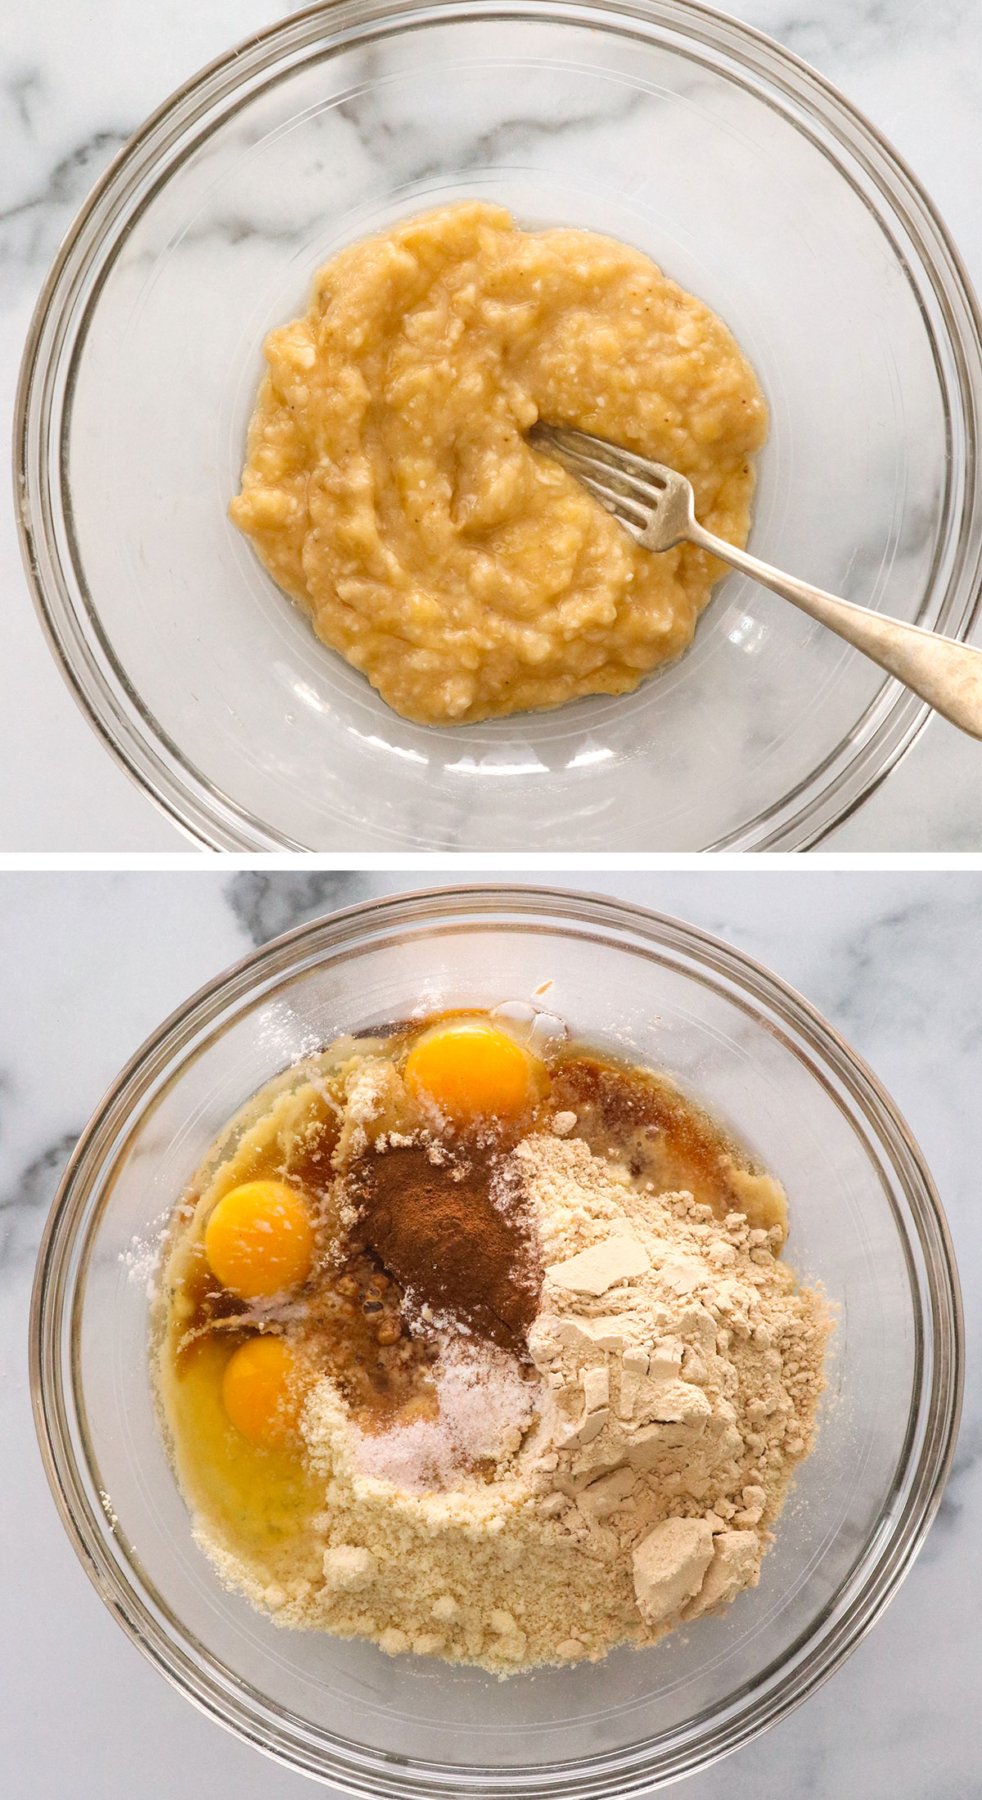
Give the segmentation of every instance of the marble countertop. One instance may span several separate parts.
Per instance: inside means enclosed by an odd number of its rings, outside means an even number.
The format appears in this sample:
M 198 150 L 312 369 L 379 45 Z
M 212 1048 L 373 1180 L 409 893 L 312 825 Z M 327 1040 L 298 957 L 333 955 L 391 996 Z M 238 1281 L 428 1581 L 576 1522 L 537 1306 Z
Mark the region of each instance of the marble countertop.
M 7 874 L 0 888 L 0 1158 L 0 1530 L 8 1554 L 0 1598 L 0 1767 L 10 1800 L 186 1800 L 190 1793 L 233 1795 L 239 1800 L 301 1800 L 317 1790 L 221 1731 L 170 1689 L 117 1628 L 76 1563 L 46 1488 L 31 1425 L 26 1366 L 27 1315 L 34 1257 L 47 1209 L 73 1141 L 113 1075 L 157 1022 L 204 980 L 266 938 L 319 912 L 395 888 L 426 885 L 422 875 L 220 873 Z M 807 995 L 864 1055 L 902 1108 L 931 1165 L 949 1216 L 966 1292 L 969 1371 L 978 1367 L 980 1344 L 978 1170 L 982 1163 L 982 1034 L 975 983 L 965 978 L 982 955 L 982 874 L 780 872 L 748 870 L 606 877 L 605 890 L 685 917 L 760 958 Z M 823 1690 L 769 1734 L 678 1790 L 692 1800 L 838 1800 L 967 1800 L 978 1794 L 982 1749 L 978 1695 L 977 1597 L 982 1576 L 982 1397 L 971 1378 L 957 1459 L 938 1519 L 912 1573 L 880 1622 Z M 597 887 L 596 875 L 570 873 L 561 885 Z
M 162 0 L 150 13 L 124 0 L 45 0 L 45 5 L 7 9 L 0 56 L 0 433 L 7 435 L 20 352 L 34 299 L 59 239 L 91 184 L 145 114 L 197 67 L 284 10 L 272 0 Z M 742 0 L 739 14 L 814 64 L 870 116 L 918 172 L 948 222 L 976 284 L 982 286 L 982 228 L 977 200 L 982 183 L 982 17 L 977 0 Z M 0 582 L 4 596 L 4 653 L 0 660 L 0 766 L 17 774 L 0 786 L 0 847 L 20 849 L 164 851 L 186 848 L 183 838 L 129 782 L 82 719 L 56 671 L 28 600 L 9 508 L 0 516 Z M 901 768 L 826 843 L 831 850 L 963 850 L 982 848 L 982 755 L 952 728 L 934 720 Z

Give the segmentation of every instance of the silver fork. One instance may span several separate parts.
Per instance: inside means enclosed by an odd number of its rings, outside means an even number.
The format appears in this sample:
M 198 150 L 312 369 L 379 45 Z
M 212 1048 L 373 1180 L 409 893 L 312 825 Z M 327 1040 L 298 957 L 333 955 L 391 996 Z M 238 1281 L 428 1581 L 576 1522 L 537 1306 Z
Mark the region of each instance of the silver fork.
M 696 520 L 692 484 L 677 471 L 578 430 L 537 423 L 529 432 L 530 443 L 564 465 L 643 548 L 658 553 L 687 540 L 770 588 L 854 646 L 911 689 L 948 720 L 976 738 L 982 738 L 982 650 L 850 603 L 782 572 L 710 533 Z

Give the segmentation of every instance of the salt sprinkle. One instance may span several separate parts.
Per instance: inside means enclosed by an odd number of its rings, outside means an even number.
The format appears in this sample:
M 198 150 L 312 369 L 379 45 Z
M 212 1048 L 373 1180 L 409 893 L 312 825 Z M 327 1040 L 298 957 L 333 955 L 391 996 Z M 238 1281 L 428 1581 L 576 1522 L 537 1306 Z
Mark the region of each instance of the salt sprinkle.
M 379 1434 L 358 1431 L 353 1433 L 355 1462 L 359 1472 L 414 1491 L 447 1487 L 463 1469 L 488 1457 L 499 1461 L 517 1449 L 532 1415 L 536 1384 L 524 1379 L 514 1358 L 490 1345 L 458 1344 L 446 1349 L 433 1374 L 440 1414 L 434 1419 L 419 1419 Z

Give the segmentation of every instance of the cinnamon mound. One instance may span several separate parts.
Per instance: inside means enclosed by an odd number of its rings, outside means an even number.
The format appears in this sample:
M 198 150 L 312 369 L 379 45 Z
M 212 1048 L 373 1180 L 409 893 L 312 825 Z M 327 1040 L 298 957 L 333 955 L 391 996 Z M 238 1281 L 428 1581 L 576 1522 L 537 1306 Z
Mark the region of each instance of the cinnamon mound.
M 533 1228 L 520 1194 L 493 1183 L 493 1167 L 466 1160 L 432 1161 L 424 1144 L 378 1150 L 360 1158 L 351 1168 L 347 1190 L 359 1213 L 351 1240 L 374 1253 L 416 1306 L 427 1306 L 498 1346 L 525 1354 L 527 1333 L 536 1315 L 542 1280 L 542 1265 Z

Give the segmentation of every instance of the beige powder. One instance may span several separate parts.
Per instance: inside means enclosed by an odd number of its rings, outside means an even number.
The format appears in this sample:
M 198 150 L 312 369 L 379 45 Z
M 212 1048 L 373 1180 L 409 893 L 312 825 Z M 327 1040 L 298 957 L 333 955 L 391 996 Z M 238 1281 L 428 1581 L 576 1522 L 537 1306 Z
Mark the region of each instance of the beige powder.
M 812 1444 L 828 1324 L 823 1304 L 774 1255 L 782 1229 L 751 1228 L 742 1212 L 720 1221 L 687 1194 L 657 1194 L 632 1183 L 625 1170 L 592 1155 L 581 1139 L 544 1134 L 530 1136 L 513 1152 L 506 1177 L 519 1175 L 537 1220 L 547 1267 L 541 1306 L 530 1340 L 536 1379 L 524 1384 L 536 1416 L 529 1430 L 501 1436 L 494 1471 L 453 1476 L 452 1486 L 419 1489 L 387 1480 L 360 1467 L 358 1438 L 332 1381 L 320 1381 L 308 1400 L 303 1426 L 312 1463 L 324 1483 L 324 1505 L 288 1578 L 237 1558 L 201 1529 L 202 1540 L 228 1580 L 284 1624 L 372 1638 L 388 1653 L 415 1652 L 477 1662 L 502 1673 L 527 1665 L 601 1657 L 616 1642 L 651 1643 L 682 1620 L 727 1603 L 758 1579 L 760 1563 L 796 1465 Z
M 795 1465 L 811 1446 L 829 1322 L 820 1296 L 798 1287 L 792 1272 L 774 1256 L 784 1228 L 751 1228 L 744 1214 L 733 1212 L 721 1222 L 688 1194 L 655 1194 L 632 1183 L 624 1169 L 601 1162 L 576 1138 L 561 1143 L 542 1135 L 517 1148 L 546 1249 L 565 1253 L 547 1267 L 542 1304 L 530 1347 L 550 1387 L 549 1433 L 557 1449 L 556 1487 L 568 1494 L 587 1523 L 590 1542 L 612 1557 L 631 1551 L 637 1607 L 651 1631 L 727 1601 L 742 1587 L 753 1584 Z

